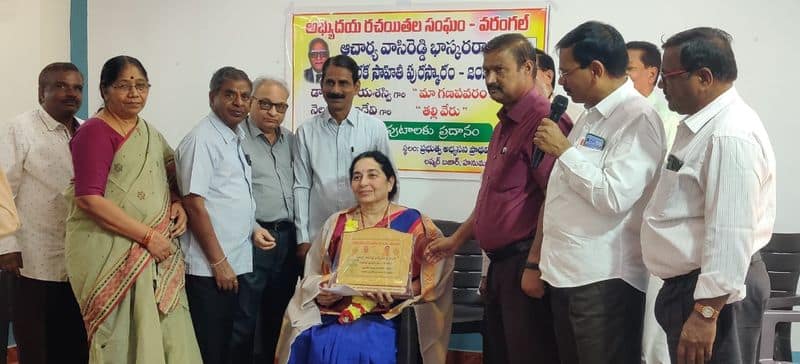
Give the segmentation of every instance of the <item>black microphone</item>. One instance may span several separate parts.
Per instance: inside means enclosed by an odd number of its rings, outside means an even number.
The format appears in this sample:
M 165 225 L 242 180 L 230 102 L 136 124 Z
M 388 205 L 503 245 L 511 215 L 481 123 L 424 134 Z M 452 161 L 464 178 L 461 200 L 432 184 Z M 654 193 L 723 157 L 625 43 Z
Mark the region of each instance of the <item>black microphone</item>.
M 551 105 L 550 115 L 547 117 L 557 123 L 566 109 L 568 104 L 568 100 L 565 96 L 561 95 L 556 95 Z M 544 152 L 534 145 L 533 156 L 531 162 L 531 167 L 535 169 L 539 166 L 544 156 Z

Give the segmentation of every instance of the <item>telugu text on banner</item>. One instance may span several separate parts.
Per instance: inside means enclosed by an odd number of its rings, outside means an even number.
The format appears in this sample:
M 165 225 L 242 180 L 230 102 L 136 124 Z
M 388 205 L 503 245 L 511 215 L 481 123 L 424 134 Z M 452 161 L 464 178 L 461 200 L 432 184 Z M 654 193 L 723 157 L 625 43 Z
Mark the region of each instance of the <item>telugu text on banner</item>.
M 481 52 L 488 41 L 499 34 L 515 32 L 525 35 L 537 48 L 545 49 L 547 36 L 548 8 L 535 8 L 491 10 L 454 10 L 387 12 L 313 13 L 293 14 L 292 38 L 293 121 L 295 127 L 326 109 L 319 81 L 321 66 L 328 57 L 343 54 L 353 57 L 359 65 L 360 90 L 352 105 L 384 122 L 389 132 L 393 157 L 400 171 L 480 173 L 486 161 L 488 144 L 500 106 L 489 97 L 484 84 Z

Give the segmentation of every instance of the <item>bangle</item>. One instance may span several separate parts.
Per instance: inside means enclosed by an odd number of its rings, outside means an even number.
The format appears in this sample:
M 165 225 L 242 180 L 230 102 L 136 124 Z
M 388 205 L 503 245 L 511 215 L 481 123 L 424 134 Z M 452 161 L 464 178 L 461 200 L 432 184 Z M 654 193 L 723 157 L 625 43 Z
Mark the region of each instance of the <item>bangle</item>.
M 534 262 L 526 261 L 525 265 L 524 266 L 525 269 L 536 270 L 536 271 L 540 270 L 539 265 L 539 264 Z
M 146 248 L 149 244 L 151 240 L 155 233 L 155 230 L 152 228 L 150 228 L 144 237 L 141 242 L 141 245 Z
M 214 263 L 211 263 L 210 266 L 212 268 L 214 268 L 221 264 L 222 262 L 226 261 L 227 257 L 228 256 L 223 256 L 220 260 Z

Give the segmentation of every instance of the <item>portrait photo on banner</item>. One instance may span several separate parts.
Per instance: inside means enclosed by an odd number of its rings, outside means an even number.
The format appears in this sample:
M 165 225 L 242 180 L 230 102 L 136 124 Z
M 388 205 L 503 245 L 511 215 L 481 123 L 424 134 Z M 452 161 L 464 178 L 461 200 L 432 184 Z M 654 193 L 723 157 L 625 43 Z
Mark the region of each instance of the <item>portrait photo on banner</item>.
M 482 66 L 483 58 L 482 51 L 488 41 L 499 34 L 522 33 L 536 48 L 547 49 L 549 21 L 547 6 L 515 9 L 358 12 L 305 12 L 292 14 L 290 55 L 292 88 L 292 120 L 294 129 L 306 120 L 325 112 L 326 106 L 321 87 L 322 66 L 327 58 L 342 54 L 350 56 L 358 63 L 360 87 L 352 106 L 384 122 L 389 133 L 392 157 L 400 171 L 428 174 L 456 173 L 478 178 L 486 162 L 489 140 L 501 106 L 490 98 L 486 89 Z

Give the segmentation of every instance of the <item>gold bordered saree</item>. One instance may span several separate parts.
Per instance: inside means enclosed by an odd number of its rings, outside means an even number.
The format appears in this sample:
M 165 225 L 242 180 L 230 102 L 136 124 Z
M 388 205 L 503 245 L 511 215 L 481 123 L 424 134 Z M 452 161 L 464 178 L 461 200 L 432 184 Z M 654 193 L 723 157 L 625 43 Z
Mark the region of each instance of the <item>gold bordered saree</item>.
M 74 199 L 74 187 L 70 186 L 65 193 L 70 206 L 66 229 L 66 262 L 70 283 L 80 305 L 89 341 L 90 363 L 201 363 L 201 359 L 188 309 L 184 286 L 185 274 L 183 255 L 176 240 L 172 242 L 176 253 L 157 265 L 149 252 L 138 243 L 109 231 L 100 226 L 83 211 L 76 207 Z M 109 173 L 104 197 L 117 205 L 131 217 L 166 235 L 170 226 L 170 192 L 167 169 L 174 168 L 173 152 L 159 132 L 140 119 L 135 127 L 116 150 Z

